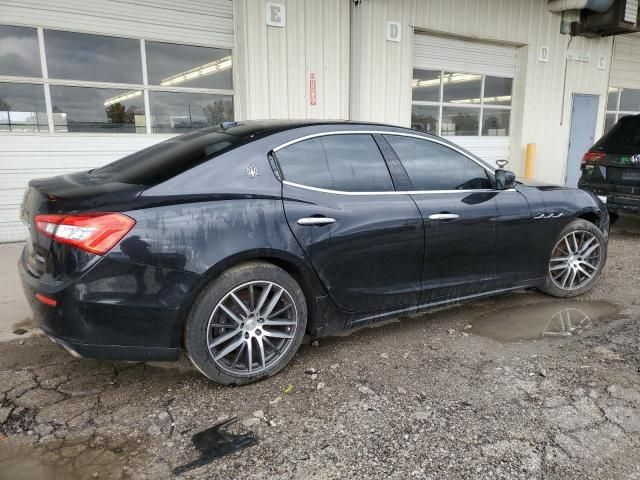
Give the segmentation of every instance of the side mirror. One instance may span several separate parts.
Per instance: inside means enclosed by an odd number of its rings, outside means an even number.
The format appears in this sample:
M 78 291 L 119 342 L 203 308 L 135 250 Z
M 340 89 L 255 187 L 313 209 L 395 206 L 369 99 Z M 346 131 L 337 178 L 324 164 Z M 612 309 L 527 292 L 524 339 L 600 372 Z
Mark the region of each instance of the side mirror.
M 501 169 L 495 171 L 496 190 L 506 190 L 514 188 L 516 184 L 516 176 L 513 172 Z

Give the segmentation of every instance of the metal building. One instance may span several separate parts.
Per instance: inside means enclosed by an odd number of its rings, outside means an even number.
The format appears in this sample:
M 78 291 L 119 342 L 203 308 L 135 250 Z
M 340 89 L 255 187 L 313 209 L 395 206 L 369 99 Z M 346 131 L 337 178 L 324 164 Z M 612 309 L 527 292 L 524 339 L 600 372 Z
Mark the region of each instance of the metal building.
M 283 118 L 358 119 L 400 124 L 444 135 L 490 161 L 508 157 L 511 169 L 523 173 L 525 145 L 537 144 L 536 177 L 553 183 L 573 183 L 584 145 L 622 116 L 640 112 L 640 35 L 587 36 L 565 34 L 594 0 L 188 0 L 182 3 L 165 0 L 0 0 L 0 242 L 23 240 L 27 232 L 19 219 L 19 205 L 28 180 L 97 166 L 190 129 L 234 119 Z M 638 19 L 638 0 L 610 0 L 624 5 L 623 14 Z

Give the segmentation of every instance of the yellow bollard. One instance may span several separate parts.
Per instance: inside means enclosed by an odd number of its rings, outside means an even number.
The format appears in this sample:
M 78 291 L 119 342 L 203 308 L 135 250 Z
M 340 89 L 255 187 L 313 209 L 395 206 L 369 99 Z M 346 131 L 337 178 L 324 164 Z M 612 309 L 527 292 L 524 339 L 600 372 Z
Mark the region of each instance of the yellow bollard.
M 532 180 L 535 176 L 536 149 L 536 144 L 534 143 L 527 144 L 525 162 L 525 168 L 524 177 Z

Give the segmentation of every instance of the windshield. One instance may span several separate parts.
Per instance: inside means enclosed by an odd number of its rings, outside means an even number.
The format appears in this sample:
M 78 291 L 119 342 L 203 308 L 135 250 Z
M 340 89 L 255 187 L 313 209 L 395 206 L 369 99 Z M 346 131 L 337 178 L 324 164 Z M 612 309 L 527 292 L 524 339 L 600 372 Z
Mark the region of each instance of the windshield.
M 90 175 L 98 179 L 113 182 L 143 185 L 152 185 L 174 176 L 195 166 L 204 161 L 215 157 L 235 148 L 244 142 L 244 138 L 219 132 L 192 132 L 159 143 L 124 157 L 103 167 L 91 171 Z

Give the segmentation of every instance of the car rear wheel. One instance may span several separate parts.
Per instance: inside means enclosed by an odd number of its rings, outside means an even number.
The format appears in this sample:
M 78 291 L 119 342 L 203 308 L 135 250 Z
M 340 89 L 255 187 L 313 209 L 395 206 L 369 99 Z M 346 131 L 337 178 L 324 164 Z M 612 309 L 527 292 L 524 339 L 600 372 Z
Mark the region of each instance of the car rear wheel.
M 307 312 L 304 295 L 298 283 L 284 270 L 272 264 L 264 262 L 252 262 L 236 266 L 224 272 L 206 287 L 194 305 L 187 321 L 185 333 L 185 346 L 192 362 L 200 372 L 215 382 L 225 384 L 247 384 L 275 374 L 291 360 L 302 341 L 305 332 Z
M 557 297 L 571 297 L 580 295 L 590 290 L 598 279 L 605 264 L 607 252 L 604 236 L 597 226 L 585 220 L 578 219 L 570 223 L 561 233 L 551 253 L 544 286 L 541 288 L 544 292 Z

